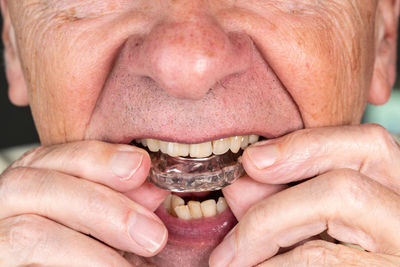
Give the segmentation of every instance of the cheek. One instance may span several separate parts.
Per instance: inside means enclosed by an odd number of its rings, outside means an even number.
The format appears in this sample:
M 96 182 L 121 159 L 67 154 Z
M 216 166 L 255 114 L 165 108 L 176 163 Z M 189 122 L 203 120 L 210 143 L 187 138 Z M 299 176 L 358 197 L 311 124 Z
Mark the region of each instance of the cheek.
M 341 17 L 331 18 L 327 17 L 313 17 L 314 21 L 306 19 L 295 21 L 292 25 L 298 24 L 298 28 L 287 31 L 293 34 L 285 45 L 277 49 L 285 49 L 293 52 L 286 52 L 287 57 L 278 57 L 279 53 L 273 54 L 266 53 L 276 67 L 276 71 L 298 105 L 303 117 L 306 126 L 311 127 L 357 123 L 360 121 L 362 112 L 366 101 L 366 92 L 368 88 L 371 66 L 368 61 L 368 51 L 372 50 L 362 45 L 362 42 L 369 38 L 359 30 L 362 24 L 357 21 L 351 21 L 345 20 L 336 25 Z
M 25 77 L 30 88 L 30 104 L 41 140 L 43 144 L 59 143 L 83 139 L 84 133 L 101 90 L 113 64 L 113 60 L 126 39 L 142 25 L 146 17 L 140 14 L 128 16 L 121 14 L 113 16 L 106 16 L 92 20 L 78 21 L 53 21 L 37 20 L 30 27 L 26 27 L 27 19 L 19 31 L 20 54 L 25 68 Z M 42 25 L 51 25 L 46 28 Z
M 331 1 L 320 4 L 311 3 L 307 8 L 294 8 L 288 4 L 283 4 L 278 8 L 273 3 L 259 4 L 255 7 L 254 1 L 242 1 L 243 8 L 247 9 L 248 14 L 258 13 L 264 15 L 254 16 L 251 21 L 241 13 L 222 14 L 222 19 L 228 27 L 233 27 L 244 26 L 246 31 L 250 34 L 265 58 L 274 70 L 297 104 L 301 112 L 305 125 L 311 127 L 342 124 L 359 123 L 366 101 L 366 92 L 369 87 L 373 62 L 373 16 L 364 14 L 367 10 L 356 6 L 363 4 L 356 1 L 355 7 L 346 1 Z
M 338 5 L 336 9 L 332 9 L 313 18 L 314 20 L 300 21 L 303 25 L 294 37 L 292 44 L 294 50 L 304 52 L 303 56 L 291 62 L 295 79 L 288 78 L 292 94 L 302 111 L 306 126 L 323 126 L 359 123 L 366 103 L 367 90 L 369 89 L 373 63 L 373 32 L 372 23 L 368 25 L 361 15 L 345 8 L 340 9 Z

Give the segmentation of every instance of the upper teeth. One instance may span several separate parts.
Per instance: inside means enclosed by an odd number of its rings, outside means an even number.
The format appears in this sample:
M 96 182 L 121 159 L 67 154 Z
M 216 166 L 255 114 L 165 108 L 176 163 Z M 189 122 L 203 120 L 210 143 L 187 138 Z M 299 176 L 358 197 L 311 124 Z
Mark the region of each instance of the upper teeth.
M 145 146 L 151 151 L 154 152 L 160 151 L 171 156 L 188 156 L 196 158 L 208 157 L 212 154 L 219 155 L 223 154 L 230 150 L 234 153 L 237 153 L 240 149 L 240 148 L 244 149 L 250 144 L 252 144 L 258 141 L 259 137 L 258 135 L 250 135 L 246 136 L 238 136 L 230 137 L 202 143 L 198 144 L 184 144 L 171 142 L 167 142 L 154 139 L 139 139 L 135 141 Z

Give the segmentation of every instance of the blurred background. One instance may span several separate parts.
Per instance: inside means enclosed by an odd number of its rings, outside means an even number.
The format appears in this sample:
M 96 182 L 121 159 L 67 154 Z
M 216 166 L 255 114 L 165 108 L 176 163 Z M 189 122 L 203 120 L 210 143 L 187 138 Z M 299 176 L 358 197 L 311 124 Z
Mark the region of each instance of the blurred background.
M 9 102 L 7 94 L 7 84 L 4 73 L 4 63 L 1 55 L 0 82 L 0 130 L 0 149 L 32 143 L 38 143 L 38 137 L 34 127 L 33 121 L 28 107 L 23 108 L 14 106 Z M 393 91 L 391 99 L 386 105 L 377 107 L 373 106 L 368 106 L 364 118 L 364 122 L 375 122 L 381 124 L 390 131 L 394 133 L 400 134 L 400 82 L 398 80 Z M 2 56 L 3 47 L 1 43 L 1 54 Z M 399 67 L 399 58 L 397 64 Z

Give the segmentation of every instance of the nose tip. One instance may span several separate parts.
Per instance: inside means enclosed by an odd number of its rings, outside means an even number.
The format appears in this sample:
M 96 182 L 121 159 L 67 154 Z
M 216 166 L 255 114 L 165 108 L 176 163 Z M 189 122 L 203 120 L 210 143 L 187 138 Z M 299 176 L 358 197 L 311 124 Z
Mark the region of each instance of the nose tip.
M 248 35 L 237 33 L 225 33 L 219 25 L 211 21 L 201 22 L 184 22 L 172 24 L 158 24 L 148 35 L 143 37 L 142 42 L 133 39 L 129 47 L 132 58 L 130 69 L 136 75 L 146 76 L 151 78 L 162 88 L 174 97 L 179 98 L 197 100 L 203 98 L 212 87 L 221 80 L 230 75 L 246 71 L 250 64 L 252 43 Z

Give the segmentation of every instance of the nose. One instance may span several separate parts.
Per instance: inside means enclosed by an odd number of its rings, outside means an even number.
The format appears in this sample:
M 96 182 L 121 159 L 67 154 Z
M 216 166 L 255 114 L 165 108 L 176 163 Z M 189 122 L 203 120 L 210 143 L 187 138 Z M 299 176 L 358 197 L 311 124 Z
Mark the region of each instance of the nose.
M 232 75 L 243 73 L 250 67 L 253 43 L 246 34 L 225 32 L 221 26 L 211 17 L 204 15 L 198 15 L 189 20 L 176 22 L 162 22 L 153 27 L 147 35 L 139 37 L 133 37 L 126 42 L 129 52 L 129 70 L 133 74 L 150 78 L 156 82 L 158 86 L 174 97 L 185 99 L 198 100 L 202 98 L 220 81 Z

